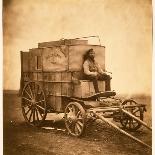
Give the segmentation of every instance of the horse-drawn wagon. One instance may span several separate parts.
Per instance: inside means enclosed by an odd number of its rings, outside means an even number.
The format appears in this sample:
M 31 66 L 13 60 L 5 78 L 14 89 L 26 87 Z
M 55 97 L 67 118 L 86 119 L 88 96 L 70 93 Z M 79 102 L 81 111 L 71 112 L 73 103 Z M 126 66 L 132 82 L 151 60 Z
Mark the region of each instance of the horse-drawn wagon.
M 87 120 L 91 117 L 98 118 L 108 123 L 117 129 L 131 138 L 147 146 L 149 146 L 142 142 L 125 131 L 117 127 L 114 123 L 110 122 L 107 118 L 112 118 L 117 121 L 119 120 L 123 128 L 132 131 L 139 129 L 141 125 L 143 125 L 150 129 L 143 121 L 144 113 L 145 109 L 145 105 L 136 103 L 135 101 L 131 99 L 122 101 L 122 100 L 115 97 L 116 93 L 113 91 L 105 91 L 105 81 L 98 81 L 100 93 L 95 93 L 92 81 L 82 79 L 82 70 L 83 56 L 88 49 L 94 48 L 96 55 L 96 59 L 100 64 L 103 70 L 105 70 L 105 47 L 100 45 L 90 45 L 87 40 L 71 39 L 61 39 L 63 40 L 56 41 L 39 43 L 37 48 L 30 49 L 28 52 L 21 51 L 21 81 L 20 86 L 21 98 L 21 102 L 23 115 L 28 124 L 35 126 L 39 126 L 45 121 L 47 113 L 64 113 L 65 126 L 69 133 L 74 136 L 80 136 L 84 133 L 85 127 Z

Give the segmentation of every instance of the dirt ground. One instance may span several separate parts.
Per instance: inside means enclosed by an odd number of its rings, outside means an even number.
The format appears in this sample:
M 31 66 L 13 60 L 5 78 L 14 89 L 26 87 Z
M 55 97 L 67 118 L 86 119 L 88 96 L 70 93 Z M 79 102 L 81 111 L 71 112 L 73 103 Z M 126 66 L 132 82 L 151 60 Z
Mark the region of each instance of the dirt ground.
M 53 122 L 51 117 L 51 121 L 49 115 L 47 120 L 44 125 L 47 129 L 43 128 L 39 128 L 30 126 L 26 124 L 22 115 L 20 104 L 20 99 L 16 94 L 4 93 L 3 98 L 4 102 L 3 107 L 4 116 L 3 117 L 4 121 L 3 126 L 4 137 L 3 146 L 4 155 L 115 155 L 150 155 L 152 151 L 138 143 L 121 134 L 114 129 L 108 125 L 97 120 L 88 124 L 87 127 L 86 132 L 84 136 L 80 138 L 76 138 L 69 135 L 65 129 L 64 123 L 62 120 L 58 122 Z M 151 146 L 152 137 L 151 132 L 144 127 L 142 127 L 136 132 L 132 134 L 139 138 Z M 145 114 L 145 121 L 151 125 L 151 97 L 144 98 L 137 98 L 137 100 L 143 103 L 147 103 L 147 111 Z

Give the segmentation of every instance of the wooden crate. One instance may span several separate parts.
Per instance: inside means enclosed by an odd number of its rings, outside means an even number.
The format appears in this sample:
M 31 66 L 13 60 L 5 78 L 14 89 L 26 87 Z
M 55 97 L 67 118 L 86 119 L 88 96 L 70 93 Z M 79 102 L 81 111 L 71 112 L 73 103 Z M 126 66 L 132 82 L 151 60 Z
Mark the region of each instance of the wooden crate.
M 81 71 L 82 69 L 83 61 L 83 57 L 86 52 L 90 49 L 94 49 L 95 53 L 95 59 L 101 66 L 104 71 L 105 69 L 105 48 L 104 46 L 90 45 L 67 45 L 69 46 L 63 45 L 65 46 L 57 46 L 42 48 L 30 49 L 29 55 L 30 71 L 36 71 L 41 70 L 44 72 L 51 72 L 73 71 Z
M 73 88 L 73 97 L 82 97 L 82 98 L 91 96 L 95 94 L 94 85 L 93 87 L 93 82 L 91 82 L 87 80 L 81 80 L 79 84 L 75 84 Z M 105 81 L 98 81 L 98 83 L 99 91 L 100 91 L 104 92 L 105 90 Z

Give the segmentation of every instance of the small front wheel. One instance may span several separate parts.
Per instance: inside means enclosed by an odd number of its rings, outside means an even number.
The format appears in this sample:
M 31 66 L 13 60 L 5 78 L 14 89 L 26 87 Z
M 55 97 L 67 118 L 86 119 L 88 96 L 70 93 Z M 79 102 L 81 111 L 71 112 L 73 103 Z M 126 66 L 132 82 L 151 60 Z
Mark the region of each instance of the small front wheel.
M 125 108 L 123 108 L 138 118 L 143 121 L 143 112 L 144 112 L 142 108 L 138 106 L 135 105 L 139 104 L 134 101 L 135 100 L 129 99 L 130 100 L 126 100 L 121 104 L 127 107 Z M 120 121 L 123 127 L 124 128 L 130 131 L 135 131 L 141 127 L 141 124 L 129 116 L 123 113 Z
M 70 134 L 77 137 L 81 136 L 84 132 L 85 128 L 86 117 L 86 113 L 83 107 L 77 102 L 71 102 L 66 106 L 65 111 L 65 125 L 69 133 Z

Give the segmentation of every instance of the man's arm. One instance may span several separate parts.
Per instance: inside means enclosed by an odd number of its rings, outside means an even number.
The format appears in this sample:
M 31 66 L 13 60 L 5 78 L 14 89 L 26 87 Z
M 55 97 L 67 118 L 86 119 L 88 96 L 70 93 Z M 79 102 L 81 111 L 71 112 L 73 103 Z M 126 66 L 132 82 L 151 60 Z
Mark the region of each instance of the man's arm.
M 97 65 L 98 73 L 102 74 L 105 73 L 102 69 L 100 65 L 97 63 Z
M 103 70 L 99 64 L 97 64 L 98 72 L 98 73 L 103 74 L 105 74 L 110 75 L 107 73 L 113 74 L 111 72 L 107 72 L 105 69 L 103 72 Z
M 89 65 L 88 61 L 85 61 L 83 65 L 84 72 L 86 75 L 90 75 L 97 76 L 97 72 L 90 72 L 89 69 Z

